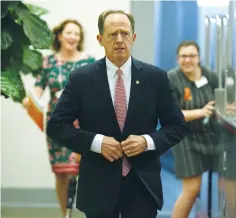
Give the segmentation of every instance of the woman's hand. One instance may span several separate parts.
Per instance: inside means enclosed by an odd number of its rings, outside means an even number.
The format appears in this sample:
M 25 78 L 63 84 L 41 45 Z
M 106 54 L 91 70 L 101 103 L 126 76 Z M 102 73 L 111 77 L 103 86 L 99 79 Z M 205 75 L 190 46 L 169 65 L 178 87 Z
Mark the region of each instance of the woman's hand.
M 22 100 L 22 104 L 25 109 L 28 109 L 31 105 L 31 103 L 28 97 L 27 97 Z
M 34 95 L 38 98 L 39 98 L 41 97 L 43 93 L 43 89 L 40 87 L 34 87 L 32 91 Z M 32 105 L 30 99 L 27 97 L 22 100 L 22 104 L 25 109 L 27 109 Z

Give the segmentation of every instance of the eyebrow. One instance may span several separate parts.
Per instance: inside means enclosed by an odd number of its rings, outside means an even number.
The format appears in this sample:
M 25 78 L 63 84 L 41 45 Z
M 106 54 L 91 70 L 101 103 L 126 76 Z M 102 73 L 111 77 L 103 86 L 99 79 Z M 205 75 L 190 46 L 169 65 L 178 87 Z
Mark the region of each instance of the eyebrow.
M 200 54 L 189 53 L 191 54 L 178 54 L 178 56 L 182 56 L 183 55 L 187 56 L 192 55 L 197 55 L 198 56 Z
M 128 32 L 132 32 L 130 30 L 124 29 L 118 29 L 114 30 L 107 31 L 109 32 L 108 33 L 121 32 L 119 31 Z

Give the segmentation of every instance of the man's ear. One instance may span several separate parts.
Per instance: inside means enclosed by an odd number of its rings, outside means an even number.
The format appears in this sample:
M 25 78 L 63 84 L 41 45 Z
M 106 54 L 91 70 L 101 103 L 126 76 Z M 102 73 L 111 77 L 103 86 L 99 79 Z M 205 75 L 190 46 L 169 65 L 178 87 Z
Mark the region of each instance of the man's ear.
M 136 33 L 134 33 L 132 39 L 133 37 L 133 42 L 135 42 L 136 38 Z
M 97 34 L 97 40 L 101 46 L 103 46 L 102 37 L 103 36 L 99 34 L 98 36 Z

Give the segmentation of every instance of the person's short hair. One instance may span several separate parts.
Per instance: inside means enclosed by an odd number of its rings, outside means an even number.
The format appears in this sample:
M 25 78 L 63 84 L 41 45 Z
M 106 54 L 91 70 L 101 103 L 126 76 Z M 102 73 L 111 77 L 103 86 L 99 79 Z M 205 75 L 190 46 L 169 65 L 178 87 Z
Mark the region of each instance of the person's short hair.
M 177 54 L 178 56 L 179 52 L 182 47 L 194 46 L 197 50 L 198 52 L 198 56 L 200 54 L 200 50 L 199 46 L 195 41 L 191 40 L 184 40 L 186 41 L 182 41 L 178 46 L 177 50 Z
M 62 33 L 64 29 L 67 24 L 72 23 L 76 25 L 80 28 L 80 40 L 77 47 L 78 51 L 83 51 L 84 47 L 84 31 L 82 25 L 77 21 L 72 19 L 69 19 L 62 21 L 58 26 L 54 27 L 52 31 L 53 31 L 54 35 L 55 35 L 54 38 L 52 46 L 52 49 L 56 51 L 59 51 L 61 47 L 61 44 L 58 38 L 58 35 Z
M 100 34 L 102 35 L 104 32 L 104 25 L 106 17 L 111 14 L 123 14 L 127 16 L 131 24 L 132 30 L 133 34 L 134 33 L 135 23 L 133 15 L 122 10 L 107 10 L 103 12 L 99 15 L 98 21 L 98 25 L 99 33 Z

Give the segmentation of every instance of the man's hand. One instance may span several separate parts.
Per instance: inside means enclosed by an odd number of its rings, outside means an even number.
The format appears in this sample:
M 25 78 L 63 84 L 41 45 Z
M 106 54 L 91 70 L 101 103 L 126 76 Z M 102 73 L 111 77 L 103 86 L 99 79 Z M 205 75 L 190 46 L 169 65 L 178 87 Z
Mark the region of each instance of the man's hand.
M 101 153 L 105 158 L 111 162 L 120 158 L 121 156 L 122 158 L 122 151 L 120 142 L 116 141 L 113 137 L 109 137 L 105 136 L 104 137 L 102 142 Z
M 143 136 L 131 135 L 126 139 L 127 140 L 121 142 L 121 147 L 125 154 L 129 157 L 136 156 L 143 152 L 147 149 L 147 144 L 146 140 Z

